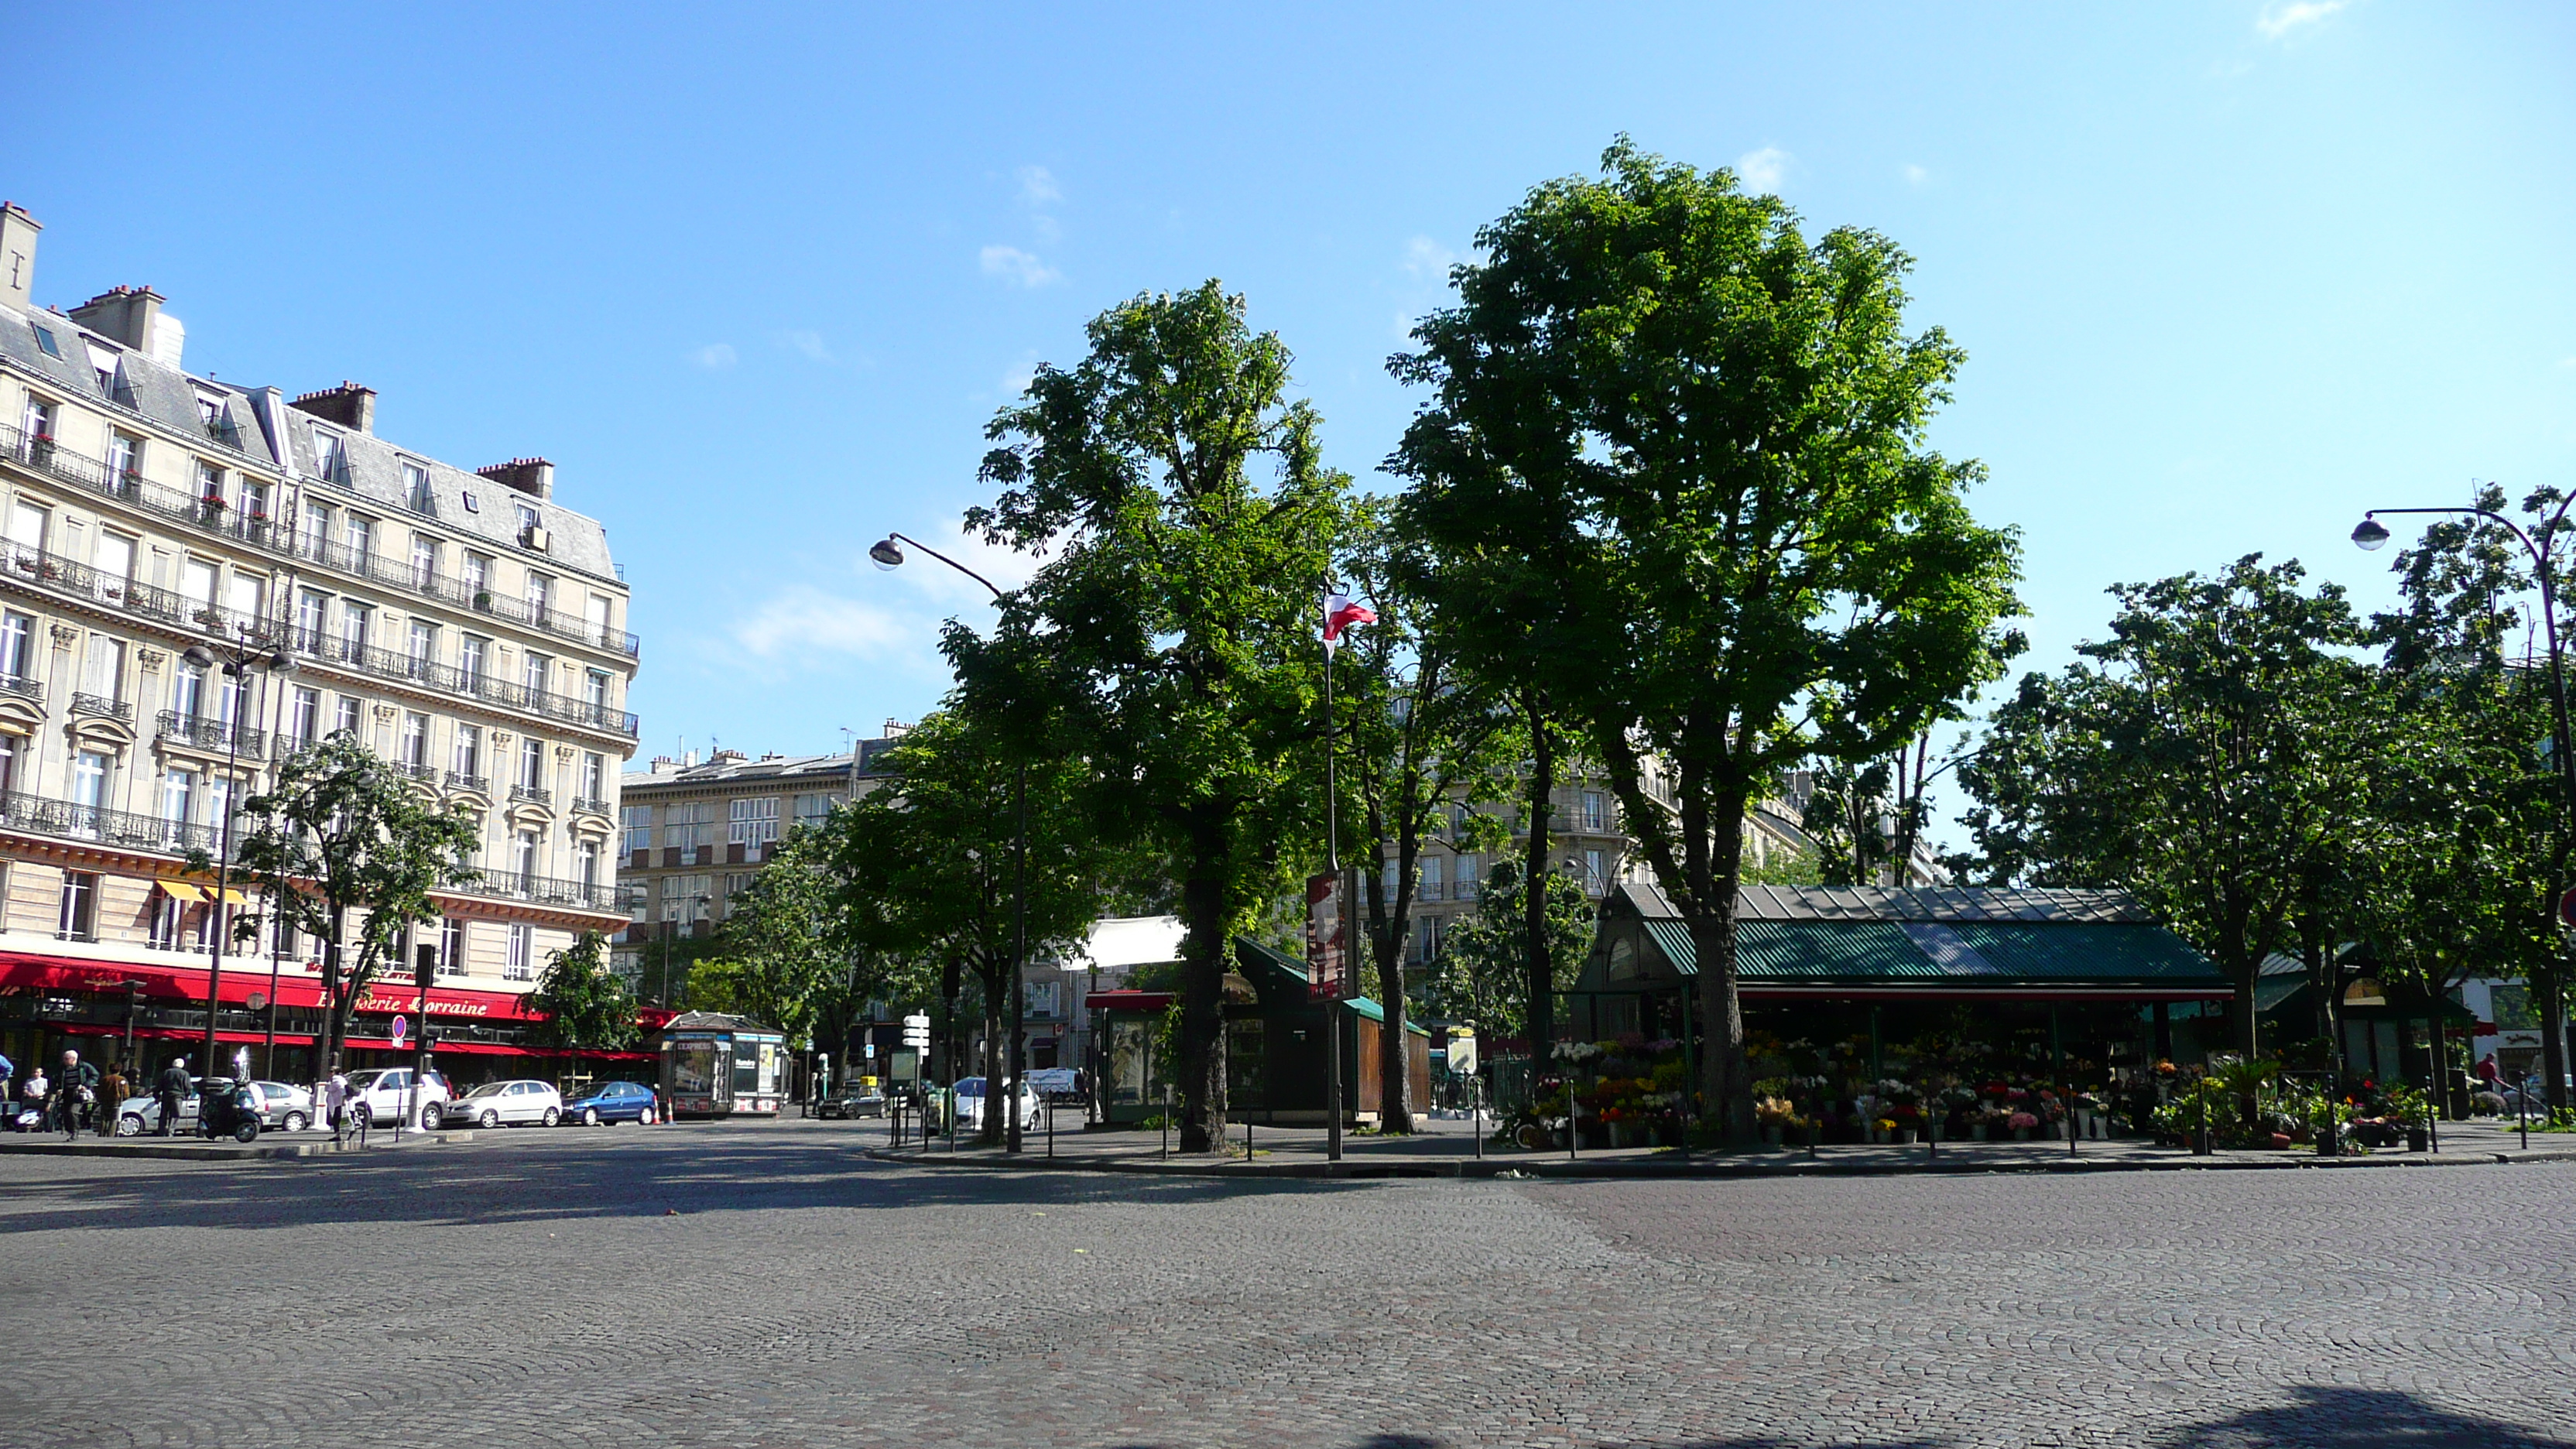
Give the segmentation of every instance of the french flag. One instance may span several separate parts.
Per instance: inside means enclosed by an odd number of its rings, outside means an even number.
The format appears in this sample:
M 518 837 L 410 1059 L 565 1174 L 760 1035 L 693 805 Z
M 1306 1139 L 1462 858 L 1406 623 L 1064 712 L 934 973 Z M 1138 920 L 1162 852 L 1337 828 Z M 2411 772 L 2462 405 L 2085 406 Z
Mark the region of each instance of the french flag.
M 1326 594 L 1323 601 L 1323 641 L 1328 653 L 1337 649 L 1342 633 L 1351 626 L 1376 622 L 1377 616 L 1375 611 L 1338 592 Z

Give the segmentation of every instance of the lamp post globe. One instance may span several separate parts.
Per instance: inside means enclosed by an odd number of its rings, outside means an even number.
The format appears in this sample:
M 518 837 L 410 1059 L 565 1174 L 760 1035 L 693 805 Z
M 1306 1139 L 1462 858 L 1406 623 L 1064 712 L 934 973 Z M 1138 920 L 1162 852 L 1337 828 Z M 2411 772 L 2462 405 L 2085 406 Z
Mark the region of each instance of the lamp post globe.
M 2352 542 L 2364 551 L 2375 551 L 2386 545 L 2391 536 L 2390 531 L 2373 517 L 2367 516 L 2351 532 Z
M 187 663 L 200 669 L 212 667 L 214 661 L 214 655 L 202 645 L 192 645 L 184 650 L 181 657 Z
M 868 551 L 869 558 L 880 569 L 891 570 L 905 563 L 905 555 L 895 539 L 890 536 L 872 545 Z

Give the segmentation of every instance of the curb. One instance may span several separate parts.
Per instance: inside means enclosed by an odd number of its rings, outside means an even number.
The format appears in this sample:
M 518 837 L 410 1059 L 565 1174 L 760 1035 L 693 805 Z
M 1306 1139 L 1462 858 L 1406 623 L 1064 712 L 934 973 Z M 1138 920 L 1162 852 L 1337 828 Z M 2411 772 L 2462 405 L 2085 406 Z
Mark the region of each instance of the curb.
M 1907 1163 L 1800 1160 L 1771 1164 L 1731 1161 L 1620 1161 L 1596 1163 L 1498 1158 L 1439 1158 L 1397 1163 L 1347 1160 L 1249 1164 L 1159 1159 L 1000 1159 L 869 1148 L 865 1157 L 905 1165 L 1004 1172 L 1086 1172 L 1216 1179 L 1466 1179 L 1525 1178 L 1673 1179 L 1678 1178 L 1741 1179 L 1797 1177 L 1871 1177 L 1913 1175 L 2050 1174 L 2073 1175 L 2132 1172 L 2257 1171 L 2464 1167 L 2520 1163 L 2576 1161 L 2576 1149 L 2525 1154 L 2472 1151 L 2421 1157 L 2254 1158 L 2090 1159 Z
M 278 1160 L 334 1157 L 365 1151 L 393 1150 L 397 1145 L 389 1139 L 361 1147 L 354 1138 L 338 1145 L 326 1140 L 270 1144 L 152 1142 L 124 1145 L 107 1142 L 0 1141 L 0 1152 L 29 1155 L 167 1159 L 209 1161 Z M 403 1149 L 427 1143 L 444 1144 L 472 1141 L 473 1131 L 404 1134 Z

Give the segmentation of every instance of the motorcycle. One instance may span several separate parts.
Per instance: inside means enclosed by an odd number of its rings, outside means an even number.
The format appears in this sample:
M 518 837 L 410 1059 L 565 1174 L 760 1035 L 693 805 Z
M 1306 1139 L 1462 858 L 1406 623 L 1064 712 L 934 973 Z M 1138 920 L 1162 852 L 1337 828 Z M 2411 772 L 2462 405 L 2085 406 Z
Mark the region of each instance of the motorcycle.
M 199 1133 L 210 1140 L 228 1134 L 240 1143 L 249 1144 L 255 1140 L 262 1126 L 256 1092 L 246 1083 L 239 1083 L 227 1078 L 205 1078 L 200 1081 Z

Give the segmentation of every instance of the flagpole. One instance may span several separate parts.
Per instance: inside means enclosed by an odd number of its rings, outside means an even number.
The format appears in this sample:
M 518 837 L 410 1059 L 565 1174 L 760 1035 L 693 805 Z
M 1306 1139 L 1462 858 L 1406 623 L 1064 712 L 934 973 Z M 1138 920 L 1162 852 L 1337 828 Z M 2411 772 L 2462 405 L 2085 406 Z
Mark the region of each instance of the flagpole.
M 1346 981 L 1352 968 L 1350 954 L 1355 942 L 1353 901 L 1345 888 L 1338 857 L 1337 780 L 1335 740 L 1332 704 L 1332 677 L 1336 651 L 1331 634 L 1331 620 L 1327 616 L 1323 689 L 1324 739 L 1327 769 L 1327 867 L 1333 890 L 1343 898 L 1337 903 L 1337 924 L 1342 940 L 1341 976 Z M 1334 996 L 1326 1001 L 1328 1162 L 1342 1161 L 1342 1100 L 1340 1039 L 1342 982 L 1336 981 Z

